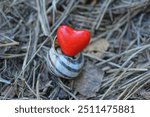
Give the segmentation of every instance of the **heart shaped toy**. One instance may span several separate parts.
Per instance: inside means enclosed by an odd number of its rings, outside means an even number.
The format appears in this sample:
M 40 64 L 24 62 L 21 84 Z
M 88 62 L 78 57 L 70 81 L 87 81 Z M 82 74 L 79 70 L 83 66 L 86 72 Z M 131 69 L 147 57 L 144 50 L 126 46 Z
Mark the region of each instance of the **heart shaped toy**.
M 60 47 L 62 51 L 66 56 L 70 56 L 71 57 L 76 55 L 82 51 L 88 44 L 90 40 L 90 35 L 89 31 L 85 30 L 75 30 L 72 28 L 68 26 L 64 25 L 63 25 L 59 27 L 57 31 L 57 36 L 58 42 L 60 45 Z

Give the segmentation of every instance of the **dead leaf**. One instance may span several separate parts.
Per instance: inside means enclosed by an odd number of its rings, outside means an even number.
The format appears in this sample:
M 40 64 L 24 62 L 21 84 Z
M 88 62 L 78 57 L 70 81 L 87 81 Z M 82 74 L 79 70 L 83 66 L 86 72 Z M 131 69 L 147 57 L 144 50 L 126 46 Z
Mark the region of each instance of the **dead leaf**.
M 139 94 L 142 95 L 140 96 L 147 100 L 150 100 L 150 92 L 145 90 L 141 90 L 140 92 L 139 90 Z
M 85 67 L 84 67 L 82 72 L 80 76 L 74 80 L 74 86 L 75 90 L 81 94 L 82 95 L 87 97 L 87 98 L 96 96 L 96 92 L 100 89 L 102 79 L 104 75 L 104 72 L 102 70 L 91 63 L 89 62 L 90 63 L 86 63 Z
M 93 55 L 94 56 L 99 57 L 97 58 L 102 58 L 106 50 L 108 49 L 109 45 L 108 41 L 104 39 L 99 39 L 101 40 L 98 40 L 94 42 L 89 45 L 88 46 L 85 50 L 85 52 Z

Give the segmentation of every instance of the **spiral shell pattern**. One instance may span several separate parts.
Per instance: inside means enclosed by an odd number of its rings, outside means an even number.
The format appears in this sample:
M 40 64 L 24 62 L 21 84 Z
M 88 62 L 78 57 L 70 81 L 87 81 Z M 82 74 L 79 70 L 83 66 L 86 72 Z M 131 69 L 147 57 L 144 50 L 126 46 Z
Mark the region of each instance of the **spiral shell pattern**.
M 50 71 L 50 72 L 56 76 L 64 78 L 70 79 L 74 78 L 78 76 L 83 66 L 84 62 L 84 57 L 81 52 L 78 57 L 74 58 L 66 56 L 62 53 L 58 53 L 57 50 L 55 50 L 54 44 L 50 49 L 47 55 L 47 64 Z

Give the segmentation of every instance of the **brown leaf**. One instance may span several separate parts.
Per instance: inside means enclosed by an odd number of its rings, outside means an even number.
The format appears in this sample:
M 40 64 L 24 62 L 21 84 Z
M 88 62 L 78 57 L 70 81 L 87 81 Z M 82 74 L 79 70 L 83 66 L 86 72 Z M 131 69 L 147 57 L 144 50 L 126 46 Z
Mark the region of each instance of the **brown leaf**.
M 94 56 L 99 57 L 97 58 L 102 58 L 106 50 L 108 49 L 109 45 L 108 41 L 104 39 L 100 39 L 90 44 L 85 50 L 85 52 L 86 52 L 93 55 Z
M 100 89 L 102 79 L 104 75 L 104 72 L 102 70 L 91 63 L 86 63 L 86 64 L 80 76 L 74 80 L 74 87 L 77 92 L 78 92 L 82 95 L 87 97 L 87 98 L 96 96 L 96 92 Z

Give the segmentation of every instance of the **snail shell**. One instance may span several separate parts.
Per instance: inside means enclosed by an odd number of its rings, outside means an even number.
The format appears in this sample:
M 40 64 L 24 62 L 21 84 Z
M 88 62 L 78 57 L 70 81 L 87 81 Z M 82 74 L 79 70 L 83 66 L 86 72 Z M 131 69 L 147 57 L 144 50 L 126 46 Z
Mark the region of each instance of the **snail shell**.
M 74 78 L 78 76 L 83 66 L 84 62 L 84 56 L 80 52 L 77 56 L 73 57 L 69 57 L 64 55 L 61 51 L 59 47 L 56 47 L 55 40 L 54 40 L 53 44 L 49 51 L 47 55 L 47 64 L 50 72 L 56 76 L 59 77 L 70 79 Z

